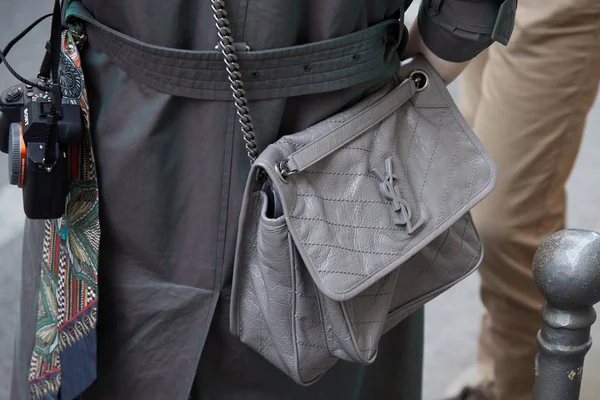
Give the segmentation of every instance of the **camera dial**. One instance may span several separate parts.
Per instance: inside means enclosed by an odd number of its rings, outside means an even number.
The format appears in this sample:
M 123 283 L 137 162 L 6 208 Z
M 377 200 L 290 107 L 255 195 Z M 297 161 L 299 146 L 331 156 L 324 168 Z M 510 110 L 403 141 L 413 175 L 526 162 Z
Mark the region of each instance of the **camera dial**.
M 20 123 L 14 123 L 10 125 L 9 140 L 9 155 L 8 159 L 9 165 L 9 180 L 11 185 L 16 185 L 20 188 L 24 187 L 25 178 L 25 174 L 27 163 L 27 149 L 24 142 L 22 132 L 22 128 Z
M 8 89 L 5 94 L 5 99 L 3 99 L 7 102 L 14 102 L 20 99 L 22 95 L 22 91 L 20 86 L 15 86 L 13 87 Z

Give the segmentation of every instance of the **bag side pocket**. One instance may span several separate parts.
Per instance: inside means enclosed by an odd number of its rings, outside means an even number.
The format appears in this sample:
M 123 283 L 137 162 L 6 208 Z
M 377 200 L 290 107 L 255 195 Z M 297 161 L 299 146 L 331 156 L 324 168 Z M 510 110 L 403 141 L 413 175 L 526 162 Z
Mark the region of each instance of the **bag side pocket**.
M 327 351 L 322 320 L 320 315 L 316 288 L 298 253 L 290 236 L 284 216 L 269 218 L 268 196 L 263 190 L 252 191 L 246 217 L 248 221 L 258 221 L 258 224 L 250 224 L 240 231 L 243 236 L 238 243 L 238 259 L 236 260 L 233 293 L 234 308 L 232 314 L 232 325 L 234 332 L 243 342 L 286 373 L 300 385 L 310 385 L 320 378 L 336 361 Z

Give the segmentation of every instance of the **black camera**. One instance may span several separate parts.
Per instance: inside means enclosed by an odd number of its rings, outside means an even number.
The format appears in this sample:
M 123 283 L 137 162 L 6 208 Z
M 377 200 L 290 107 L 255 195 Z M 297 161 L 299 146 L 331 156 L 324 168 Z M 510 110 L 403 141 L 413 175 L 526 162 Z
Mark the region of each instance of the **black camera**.
M 66 199 L 69 188 L 68 163 L 67 157 L 69 146 L 79 146 L 82 139 L 82 118 L 79 104 L 60 104 L 59 110 L 54 107 L 53 92 L 40 89 L 30 85 L 18 84 L 0 93 L 0 151 L 8 154 L 10 183 L 23 189 L 23 203 L 26 216 L 31 219 L 58 219 L 64 214 Z M 39 87 L 46 87 L 50 83 L 40 78 Z

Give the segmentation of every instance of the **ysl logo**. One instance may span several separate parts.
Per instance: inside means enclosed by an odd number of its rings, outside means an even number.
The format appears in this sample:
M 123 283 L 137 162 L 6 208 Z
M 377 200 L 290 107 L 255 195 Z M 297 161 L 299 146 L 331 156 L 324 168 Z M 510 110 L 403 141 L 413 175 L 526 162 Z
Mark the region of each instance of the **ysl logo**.
M 394 214 L 393 223 L 399 226 L 406 226 L 407 233 L 411 234 L 421 227 L 425 221 L 425 218 L 421 215 L 419 219 L 416 223 L 412 224 L 412 212 L 410 206 L 406 200 L 402 198 L 401 192 L 398 186 L 396 186 L 394 181 L 398 179 L 396 175 L 393 173 L 392 164 L 392 157 L 386 159 L 385 164 L 385 174 L 382 175 L 374 169 L 372 171 L 377 177 L 380 182 L 380 190 L 384 198 L 392 202 Z

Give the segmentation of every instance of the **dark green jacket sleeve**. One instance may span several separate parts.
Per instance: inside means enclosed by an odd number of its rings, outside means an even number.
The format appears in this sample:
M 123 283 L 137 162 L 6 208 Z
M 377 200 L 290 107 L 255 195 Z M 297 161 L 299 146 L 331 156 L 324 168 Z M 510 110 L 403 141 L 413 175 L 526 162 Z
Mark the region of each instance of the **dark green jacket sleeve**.
M 491 45 L 493 41 L 498 41 L 505 45 L 507 44 L 514 25 L 517 0 L 423 0 L 419 12 L 418 22 L 421 35 L 428 48 L 439 57 L 448 61 L 461 62 L 470 60 L 486 48 Z

